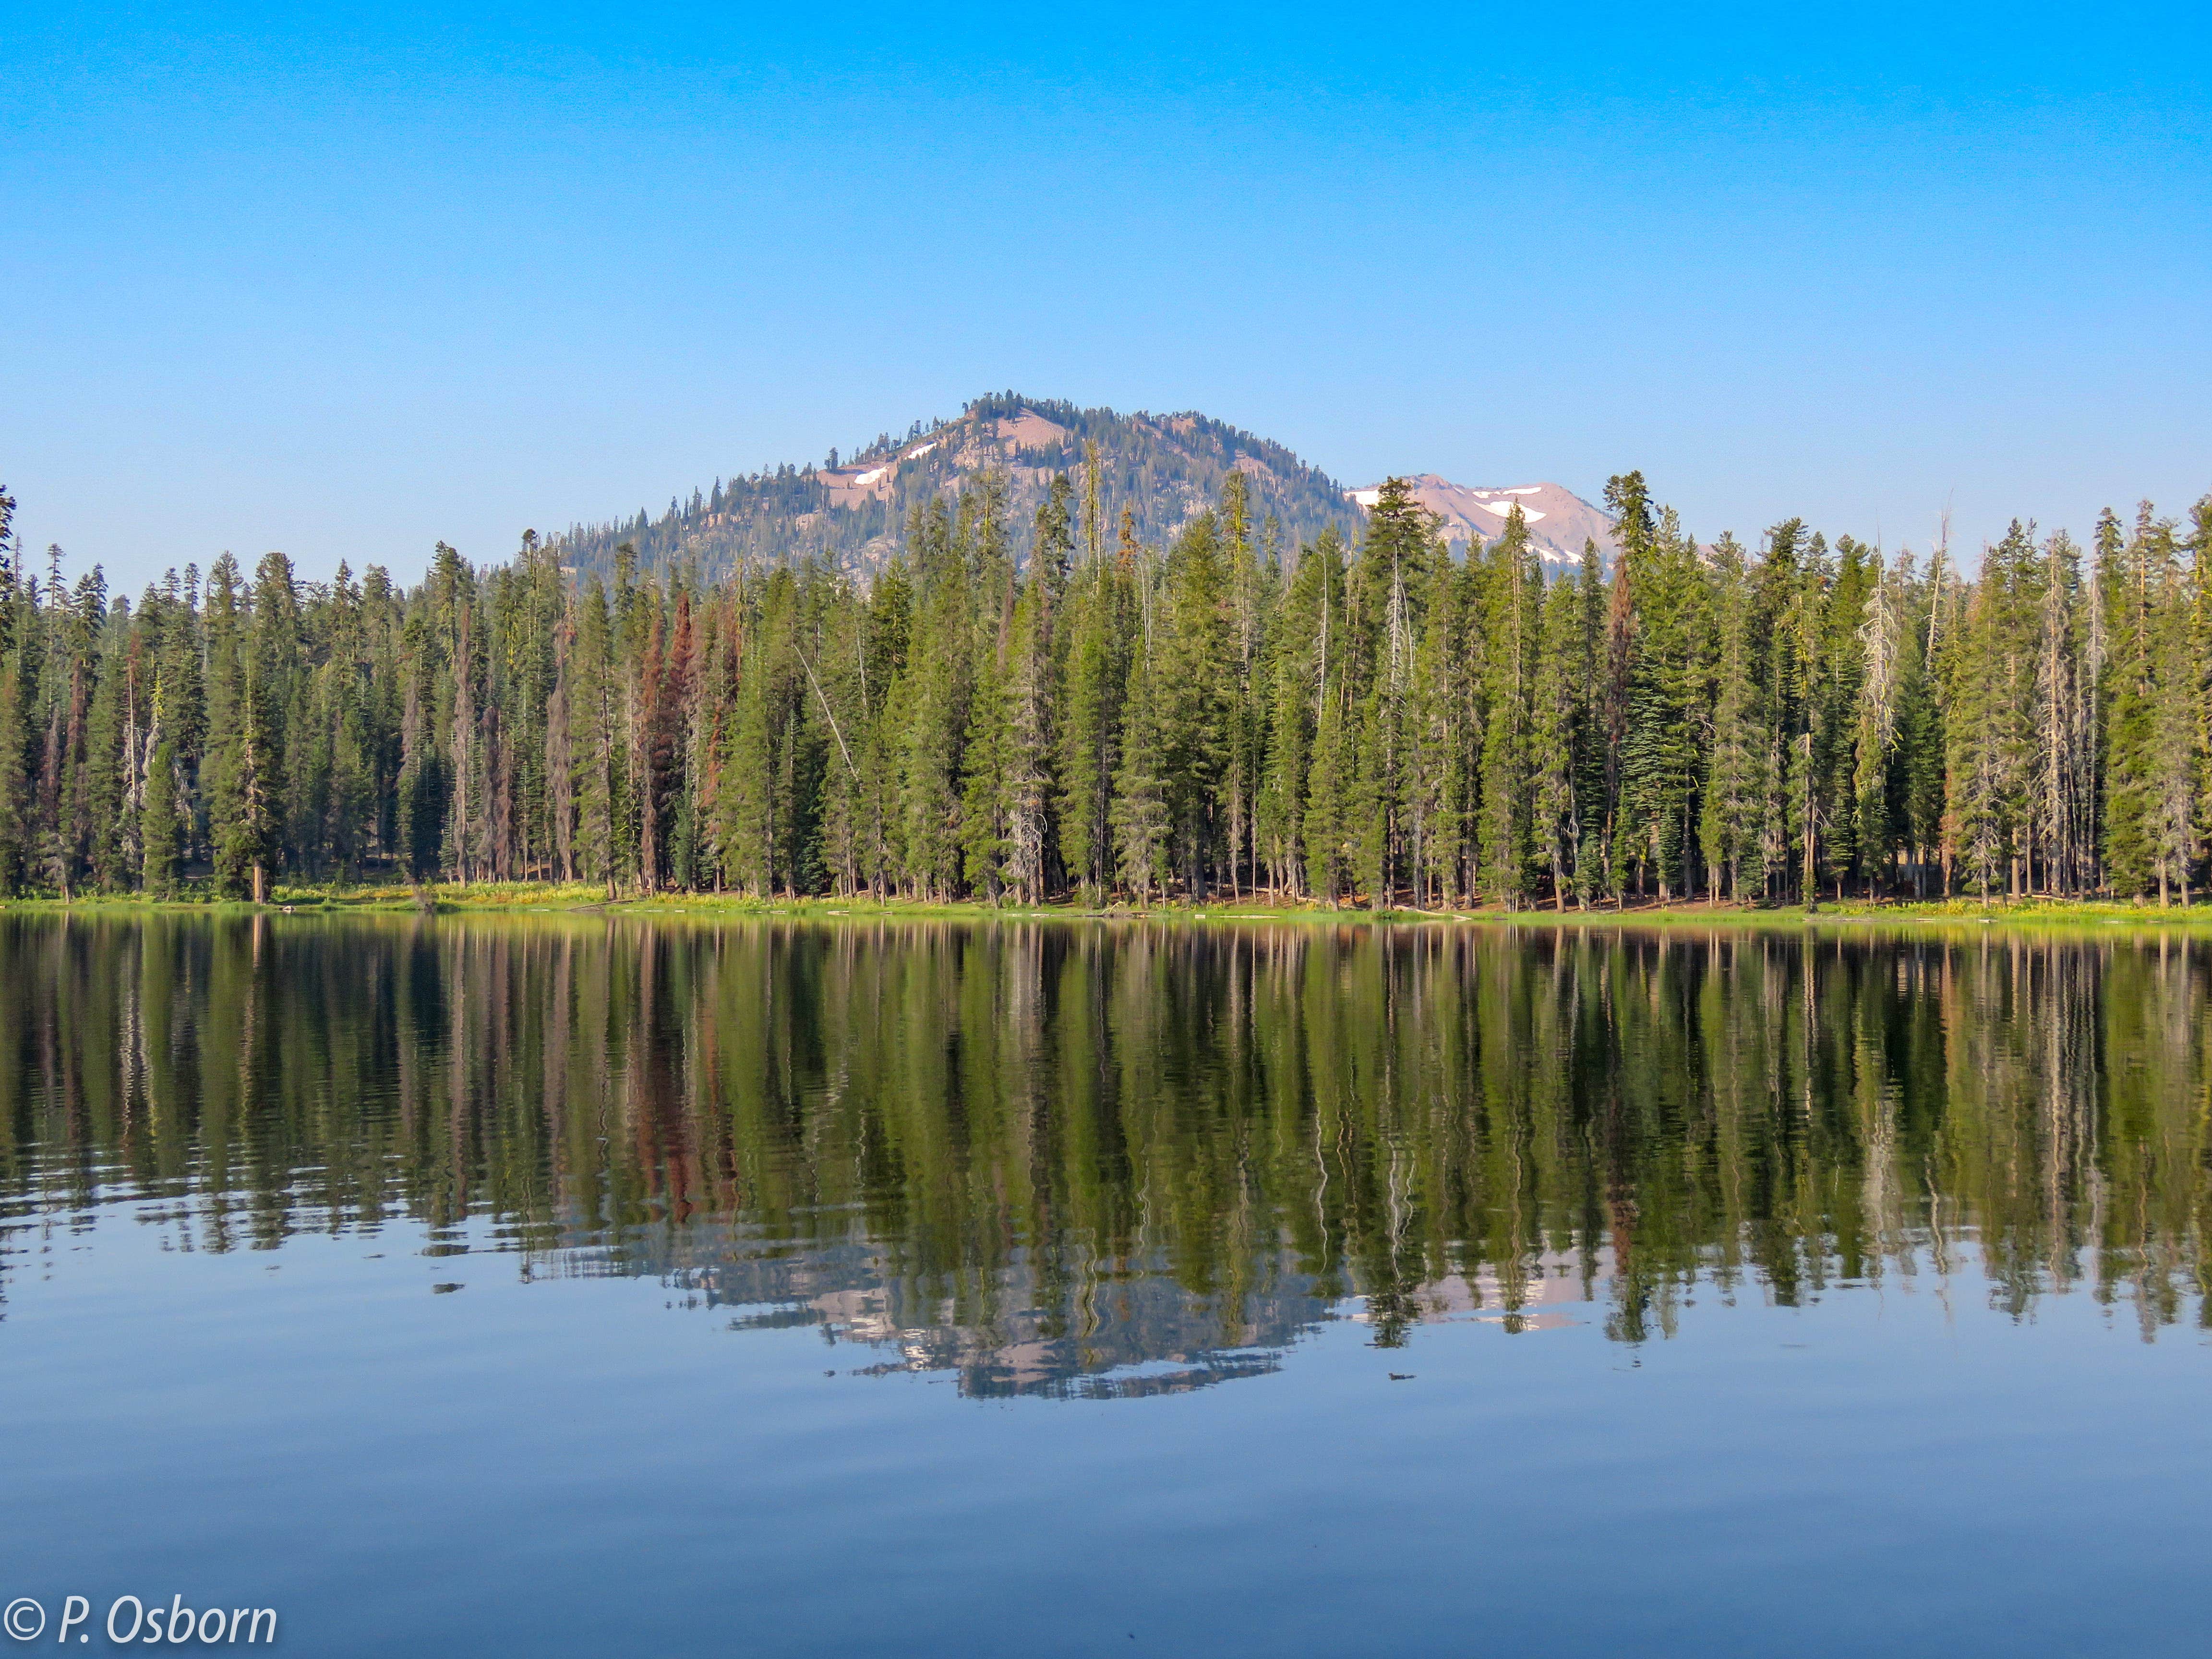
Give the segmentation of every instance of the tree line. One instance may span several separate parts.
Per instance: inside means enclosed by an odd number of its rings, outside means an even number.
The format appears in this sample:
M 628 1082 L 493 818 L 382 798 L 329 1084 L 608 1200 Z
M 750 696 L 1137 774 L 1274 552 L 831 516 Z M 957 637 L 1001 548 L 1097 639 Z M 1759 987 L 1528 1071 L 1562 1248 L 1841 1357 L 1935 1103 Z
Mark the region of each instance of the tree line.
M 1548 577 L 1516 509 L 1496 540 L 1454 554 L 1403 481 L 1391 480 L 1355 536 L 1331 527 L 1295 545 L 1252 515 L 1242 472 L 1164 547 L 1139 542 L 1130 507 L 1109 511 L 1095 455 L 1052 479 L 1020 542 L 1000 472 L 913 504 L 898 556 L 866 583 L 806 562 L 708 580 L 618 549 L 611 578 L 571 572 L 532 533 L 509 561 L 479 569 L 442 543 L 412 589 L 379 568 L 305 582 L 274 552 L 248 574 L 231 556 L 112 600 L 98 568 L 69 583 L 53 549 L 42 580 L 8 532 L 15 504 L 0 492 L 0 886 L 9 892 L 178 894 L 190 881 L 259 899 L 276 879 L 555 880 L 601 884 L 611 895 L 672 890 L 1098 903 L 1266 896 L 1376 906 L 1566 907 L 1691 898 L 1796 902 L 1850 895 L 2106 894 L 2186 902 L 2202 882 L 2212 817 L 2212 495 L 2181 526 L 2144 505 L 2130 525 L 2105 512 L 2087 548 L 2017 521 L 1968 574 L 1940 545 L 1925 564 L 1785 520 L 1758 540 L 1699 545 L 1632 471 L 1607 483 L 1619 552 Z

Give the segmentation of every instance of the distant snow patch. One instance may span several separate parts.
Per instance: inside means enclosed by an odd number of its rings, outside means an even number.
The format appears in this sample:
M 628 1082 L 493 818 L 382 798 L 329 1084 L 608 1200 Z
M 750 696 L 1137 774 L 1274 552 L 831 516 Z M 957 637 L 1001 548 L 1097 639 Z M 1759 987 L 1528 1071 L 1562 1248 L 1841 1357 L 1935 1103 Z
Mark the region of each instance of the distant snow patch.
M 1518 502 L 1498 502 L 1484 500 L 1474 502 L 1476 506 L 1502 520 L 1508 518 Z M 1525 522 L 1537 522 L 1547 516 L 1545 512 L 1522 507 L 1521 510 Z
M 890 470 L 887 465 L 875 468 L 860 475 L 854 481 L 854 486 L 857 488 L 866 487 L 883 477 Z
M 1379 502 L 1381 491 L 1378 488 L 1351 491 L 1351 498 L 1358 504 L 1363 507 L 1372 507 Z

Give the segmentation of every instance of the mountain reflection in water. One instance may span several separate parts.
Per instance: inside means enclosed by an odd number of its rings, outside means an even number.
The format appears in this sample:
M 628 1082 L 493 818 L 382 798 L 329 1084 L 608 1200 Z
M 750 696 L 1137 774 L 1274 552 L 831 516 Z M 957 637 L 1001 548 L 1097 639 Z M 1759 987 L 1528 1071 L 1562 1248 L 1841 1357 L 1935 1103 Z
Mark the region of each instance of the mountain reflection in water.
M 736 1330 L 817 1325 L 853 1371 L 948 1370 L 967 1394 L 1146 1396 L 1269 1371 L 1321 1321 L 1356 1317 L 1387 1347 L 1431 1319 L 1491 1319 L 1517 1333 L 1584 1321 L 1630 1344 L 1693 1332 L 1699 1295 L 1791 1304 L 1870 1285 L 1975 1297 L 2026 1319 L 2045 1295 L 2088 1294 L 2154 1336 L 2203 1315 L 2209 951 L 2183 936 L 1899 935 L 1346 925 L 447 919 L 93 915 L 0 917 L 0 1306 L 33 1240 L 125 1204 L 191 1250 L 276 1249 L 291 1234 L 421 1231 L 431 1254 L 501 1250 L 529 1277 L 653 1277 Z

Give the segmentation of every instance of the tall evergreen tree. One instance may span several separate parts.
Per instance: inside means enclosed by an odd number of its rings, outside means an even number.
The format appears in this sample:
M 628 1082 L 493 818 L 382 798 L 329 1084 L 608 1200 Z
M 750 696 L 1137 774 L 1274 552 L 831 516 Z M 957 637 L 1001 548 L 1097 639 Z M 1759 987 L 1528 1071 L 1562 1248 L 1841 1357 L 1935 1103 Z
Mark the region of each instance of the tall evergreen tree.
M 1708 890 L 1724 884 L 1729 898 L 1737 901 L 1765 887 L 1762 831 L 1771 782 L 1765 769 L 1771 745 L 1757 667 L 1759 654 L 1755 599 L 1743 550 L 1730 535 L 1721 538 L 1714 554 L 1717 646 L 1711 721 L 1711 745 L 1699 823 L 1699 841 L 1709 867 Z
M 1531 739 L 1540 633 L 1542 574 L 1518 503 L 1510 509 L 1502 535 L 1490 550 L 1485 603 L 1486 673 L 1482 701 L 1484 714 L 1480 788 L 1481 861 L 1486 890 L 1507 910 L 1517 908 L 1523 899 L 1534 848 Z

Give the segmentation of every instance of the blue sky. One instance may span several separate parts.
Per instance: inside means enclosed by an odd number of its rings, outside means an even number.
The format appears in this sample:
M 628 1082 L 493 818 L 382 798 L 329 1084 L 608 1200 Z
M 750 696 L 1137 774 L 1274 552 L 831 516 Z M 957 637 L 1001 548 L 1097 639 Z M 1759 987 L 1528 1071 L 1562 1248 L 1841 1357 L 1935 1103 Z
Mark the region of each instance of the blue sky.
M 282 548 L 309 574 L 379 561 L 411 579 L 441 536 L 479 560 L 503 555 L 521 531 L 653 508 L 721 473 L 821 456 L 1001 388 L 1129 409 L 1198 409 L 1285 442 L 1349 483 L 1419 470 L 1487 485 L 1553 478 L 1595 497 L 1607 474 L 1637 465 L 1702 536 L 1801 514 L 1824 528 L 1923 548 L 1946 502 L 1969 550 L 2016 514 L 2085 532 L 2097 508 L 2150 497 L 2174 514 L 2212 486 L 2212 10 L 2195 7 L 1603 9 L 1103 8 L 35 8 L 3 3 L 0 119 L 0 479 L 20 498 L 21 535 L 134 587 L 168 564 Z

